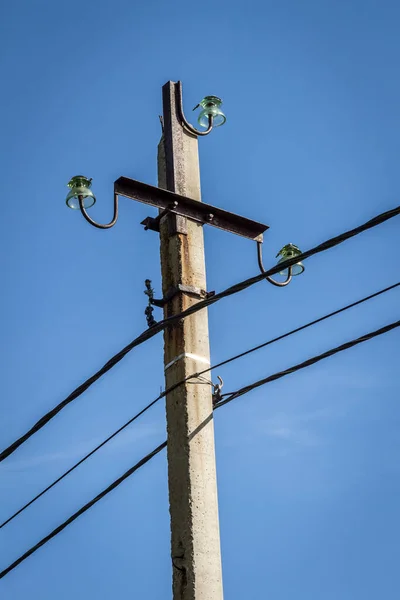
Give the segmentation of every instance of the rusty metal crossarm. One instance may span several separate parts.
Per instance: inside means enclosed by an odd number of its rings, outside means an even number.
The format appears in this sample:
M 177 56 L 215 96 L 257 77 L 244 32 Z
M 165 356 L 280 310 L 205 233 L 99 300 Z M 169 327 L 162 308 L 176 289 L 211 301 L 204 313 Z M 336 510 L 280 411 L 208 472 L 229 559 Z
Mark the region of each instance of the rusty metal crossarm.
M 156 207 L 160 210 L 183 216 L 203 224 L 207 224 L 256 241 L 262 241 L 264 232 L 268 229 L 267 225 L 252 220 L 208 204 L 153 186 L 125 177 L 121 177 L 113 183 L 115 193 Z M 159 231 L 159 217 L 153 218 L 149 217 L 142 223 L 148 229 Z

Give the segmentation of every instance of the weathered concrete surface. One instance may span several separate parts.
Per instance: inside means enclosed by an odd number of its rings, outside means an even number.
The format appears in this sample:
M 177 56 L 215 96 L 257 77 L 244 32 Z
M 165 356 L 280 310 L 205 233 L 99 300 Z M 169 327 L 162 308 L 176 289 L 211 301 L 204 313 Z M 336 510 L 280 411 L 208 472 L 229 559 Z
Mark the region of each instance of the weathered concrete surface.
M 173 579 L 173 600 L 223 600 L 215 456 L 211 386 L 197 381 L 180 386 L 166 397 L 168 444 L 168 469 L 172 543 Z M 175 100 L 175 85 L 171 82 L 163 88 L 165 136 L 161 141 L 158 150 L 159 186 L 201 201 L 197 139 L 183 130 L 177 119 Z M 180 233 L 170 235 L 171 223 L 175 217 L 168 216 L 162 219 L 160 230 L 163 294 L 179 283 L 206 290 L 203 230 L 201 225 L 187 221 L 187 235 Z M 209 362 L 210 358 L 207 310 L 202 310 L 164 332 L 164 364 L 167 365 L 177 357 L 188 353 Z M 205 368 L 204 362 L 184 355 L 166 370 L 166 388 L 192 374 Z M 165 317 L 183 310 L 199 300 L 180 293 L 164 308 Z

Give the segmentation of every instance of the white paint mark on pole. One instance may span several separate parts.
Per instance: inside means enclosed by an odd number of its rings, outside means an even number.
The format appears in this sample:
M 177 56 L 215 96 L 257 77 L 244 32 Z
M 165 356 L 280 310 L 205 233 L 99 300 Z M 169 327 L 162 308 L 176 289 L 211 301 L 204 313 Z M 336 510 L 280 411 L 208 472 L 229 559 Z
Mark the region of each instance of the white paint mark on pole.
M 195 355 L 196 354 L 187 353 L 183 353 L 176 357 L 165 366 L 165 371 L 178 361 L 184 358 L 190 358 L 198 362 L 208 365 L 210 365 L 210 364 L 209 360 L 203 357 Z

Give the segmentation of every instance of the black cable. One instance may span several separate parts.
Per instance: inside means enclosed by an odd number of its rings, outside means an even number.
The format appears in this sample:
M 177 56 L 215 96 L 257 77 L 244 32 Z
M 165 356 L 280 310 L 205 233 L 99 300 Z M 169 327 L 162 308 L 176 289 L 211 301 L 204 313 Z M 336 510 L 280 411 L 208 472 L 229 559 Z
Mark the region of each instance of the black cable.
M 21 513 L 51 489 L 58 483 L 68 475 L 117 435 L 154 405 L 165 394 L 162 394 L 151 402 L 138 413 L 93 449 L 70 468 L 55 480 L 48 486 L 1 524 L 0 529 L 9 523 Z
M 126 479 L 167 446 L 167 441 L 165 441 L 143 458 L 93 499 L 82 507 L 64 522 L 27 551 L 0 573 L 0 579 L 6 575 L 37 550 L 54 537 L 106 495 L 118 486 Z M 231 394 L 227 394 L 228 398 L 217 404 L 214 410 L 226 404 L 240 395 L 243 395 L 262 385 L 283 377 L 303 368 L 310 366 L 323 359 L 328 357 L 385 333 L 395 328 L 400 326 L 400 321 L 397 321 L 375 331 L 358 338 L 310 359 L 286 370 L 275 374 L 244 387 L 237 391 Z
M 400 326 L 400 320 L 367 334 L 337 347 L 287 369 L 260 380 L 229 394 L 224 394 L 223 397 L 228 396 L 225 400 L 220 401 L 215 408 L 225 405 L 236 398 L 245 394 L 265 384 L 279 379 L 285 376 L 312 365 L 320 361 L 333 355 L 353 347 L 361 343 L 388 332 Z
M 165 441 L 148 454 L 105 489 L 89 502 L 82 507 L 55 529 L 27 551 L 0 573 L 0 579 L 2 578 L 15 568 L 22 562 L 30 556 L 37 550 L 63 530 L 74 521 L 110 492 L 121 484 L 126 479 L 136 471 L 147 463 L 163 449 L 167 446 L 167 442 Z
M 369 300 L 400 286 L 400 282 L 392 285 L 352 303 L 319 318 L 309 322 L 308 323 L 279 336 L 271 339 L 246 351 L 236 355 L 228 359 L 214 365 L 198 373 L 197 372 L 197 377 L 211 370 L 218 368 L 254 352 L 259 350 L 296 333 L 306 329 L 314 325 L 330 318 L 347 310 L 363 303 Z
M 272 275 L 312 256 L 335 246 L 400 214 L 400 206 L 377 216 L 363 224 L 353 229 L 332 238 L 305 252 L 280 264 L 261 274 L 238 283 L 215 295 L 197 303 L 180 313 L 164 319 L 145 331 L 114 356 L 98 371 L 77 388 L 66 398 L 51 410 L 44 415 L 23 435 L 11 444 L 0 453 L 0 462 L 9 456 L 26 441 L 49 422 L 53 418 L 66 406 L 78 397 L 95 382 L 119 362 L 135 347 L 150 339 L 160 332 L 184 318 L 224 298 L 237 293 Z
M 399 286 L 400 282 L 392 285 L 337 310 L 288 332 L 223 361 L 209 367 L 200 372 L 193 374 L 178 382 L 163 392 L 133 417 L 102 442 L 43 490 L 6 520 L 0 525 L 0 529 L 9 523 L 16 517 L 68 475 L 128 426 L 169 393 L 190 380 L 195 379 L 212 370 L 225 365 L 292 335 L 307 328 L 354 307 L 393 289 Z

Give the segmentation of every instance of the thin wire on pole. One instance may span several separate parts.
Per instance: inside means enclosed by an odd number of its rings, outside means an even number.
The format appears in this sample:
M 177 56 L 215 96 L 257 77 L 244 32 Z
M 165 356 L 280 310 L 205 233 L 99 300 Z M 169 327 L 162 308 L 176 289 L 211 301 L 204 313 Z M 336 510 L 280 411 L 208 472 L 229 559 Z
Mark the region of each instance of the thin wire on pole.
M 82 507 L 55 529 L 27 551 L 0 573 L 0 579 L 9 573 L 41 547 L 57 535 L 105 496 L 121 484 L 125 480 L 148 462 L 162 450 L 166 447 L 167 442 L 165 441 L 148 454 L 105 489 L 94 498 Z
M 388 325 L 328 351 L 292 367 L 246 386 L 235 392 L 226 395 L 228 397 L 215 406 L 215 410 L 225 405 L 238 397 L 246 394 L 256 388 L 281 378 L 294 372 L 312 365 L 324 359 L 388 332 L 400 326 L 400 320 Z M 99 494 L 41 540 L 27 551 L 0 573 L 0 579 L 9 573 L 41 547 L 49 541 L 110 492 L 120 485 L 123 481 L 148 462 L 163 449 L 167 446 L 167 441 L 166 440 L 127 471 Z
M 233 400 L 261 386 L 315 364 L 320 361 L 369 340 L 386 333 L 400 326 L 400 320 L 379 329 L 330 350 L 296 365 L 250 384 L 241 388 L 235 392 L 227 394 L 223 394 L 222 397 L 225 398 L 218 403 L 215 408 L 218 408 L 227 404 Z
M 356 306 L 360 305 L 365 302 L 400 286 L 400 281 L 394 284 L 352 303 L 305 324 L 281 335 L 264 342 L 230 358 L 220 362 L 198 373 L 199 376 L 213 369 L 219 368 L 245 356 L 257 351 L 301 331 L 341 313 Z
M 0 529 L 4 527 L 46 493 L 88 459 L 116 436 L 153 406 L 162 396 L 161 394 L 151 402 L 133 417 L 94 448 L 60 476 L 28 502 L 0 525 Z
M 180 320 L 209 306 L 224 298 L 237 293 L 293 265 L 297 262 L 305 260 L 311 256 L 336 246 L 351 238 L 388 220 L 400 214 L 400 205 L 393 209 L 380 214 L 363 224 L 357 227 L 332 238 L 307 251 L 302 254 L 277 265 L 265 272 L 238 283 L 215 295 L 197 303 L 180 313 L 164 319 L 145 331 L 113 357 L 98 371 L 83 383 L 61 402 L 39 419 L 30 429 L 11 444 L 0 453 L 0 462 L 12 454 L 26 441 L 43 427 L 64 408 L 79 396 L 119 362 L 133 349 Z
M 190 380 L 202 378 L 205 373 L 228 364 L 243 357 L 308 328 L 369 300 L 385 293 L 399 286 L 399 282 L 352 303 L 299 327 L 267 341 L 246 351 L 224 360 L 201 371 L 193 374 L 175 384 L 163 392 L 140 411 L 130 419 L 87 454 L 28 502 L 8 518 L 0 525 L 0 529 L 9 523 L 62 480 L 71 473 L 79 466 L 105 445 L 169 393 Z

